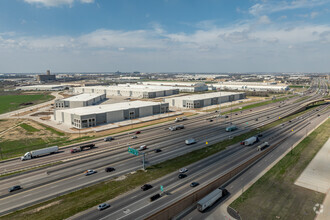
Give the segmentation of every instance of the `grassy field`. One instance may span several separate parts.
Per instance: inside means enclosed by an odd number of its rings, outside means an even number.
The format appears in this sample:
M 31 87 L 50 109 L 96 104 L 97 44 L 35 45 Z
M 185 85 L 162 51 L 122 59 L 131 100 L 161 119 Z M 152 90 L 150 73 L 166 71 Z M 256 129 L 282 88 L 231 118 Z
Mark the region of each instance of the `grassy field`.
M 237 199 L 233 202 L 230 206 L 239 211 L 239 212 L 243 219 L 312 219 L 316 218 L 313 208 L 316 203 L 322 203 L 325 195 L 293 184 L 314 157 L 330 136 L 330 120 L 328 120 L 313 132 L 294 148 L 293 152 L 288 154 L 281 160 L 270 170 Z
M 47 93 L 43 93 L 41 94 L 31 94 L 7 95 L 1 95 L 0 98 L 0 104 L 1 102 L 0 109 L 0 114 L 1 114 L 12 111 L 29 106 L 36 104 L 37 104 L 48 101 L 54 98 L 54 96 L 50 95 Z M 23 103 L 33 103 L 30 105 L 20 105 Z
M 25 123 L 21 123 L 23 124 L 18 125 L 27 131 L 30 132 L 36 132 L 40 130 L 33 127 L 32 126 Z
M 50 219 L 62 219 L 67 218 L 77 213 L 97 205 L 103 202 L 114 198 L 119 195 L 142 185 L 147 182 L 154 180 L 172 172 L 182 167 L 186 166 L 223 150 L 228 146 L 229 146 L 254 135 L 264 130 L 263 126 L 260 130 L 253 130 L 247 133 L 237 136 L 232 139 L 228 139 L 223 141 L 189 153 L 161 163 L 148 167 L 147 172 L 139 171 L 134 174 L 126 175 L 125 179 L 121 181 L 110 180 L 73 192 L 28 208 L 18 211 L 0 218 L 2 219 Z M 277 125 L 277 121 L 266 126 L 268 129 Z M 290 119 L 282 119 L 283 121 Z

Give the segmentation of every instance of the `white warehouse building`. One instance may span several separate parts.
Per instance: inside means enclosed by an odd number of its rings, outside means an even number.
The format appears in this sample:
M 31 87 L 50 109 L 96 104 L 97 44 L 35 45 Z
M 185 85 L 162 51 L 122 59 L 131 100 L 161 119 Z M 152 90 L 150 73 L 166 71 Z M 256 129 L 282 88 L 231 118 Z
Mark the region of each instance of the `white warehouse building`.
M 240 83 L 234 82 L 236 83 L 228 83 L 212 84 L 212 87 L 218 89 L 224 90 L 226 89 L 230 90 L 249 91 L 270 91 L 283 92 L 289 90 L 289 87 L 286 85 L 275 85 L 264 83 L 257 84 L 255 83 Z
M 64 99 L 56 100 L 55 103 L 55 107 L 58 108 L 73 108 L 89 106 L 98 104 L 104 100 L 106 99 L 106 98 L 105 94 L 81 94 L 79 95 L 78 95 L 70 97 Z
M 58 91 L 63 90 L 67 87 L 66 86 L 60 85 L 33 85 L 29 86 L 26 86 L 16 87 L 16 90 L 33 91 Z
M 127 102 L 111 104 L 92 106 L 69 109 L 55 110 L 54 116 L 54 120 L 59 123 L 62 123 L 70 127 L 79 128 L 77 129 L 85 128 L 111 123 L 132 119 L 144 117 L 162 113 L 168 112 L 169 104 L 167 103 L 152 102 L 142 101 L 133 101 L 131 102 Z
M 245 93 L 222 92 L 221 93 L 221 97 L 219 92 L 215 92 L 213 93 L 198 94 L 196 95 L 184 96 L 172 98 L 165 99 L 165 101 L 169 103 L 169 105 L 174 107 L 181 108 L 200 108 L 212 105 L 220 104 L 221 103 L 239 100 L 241 99 L 245 99 L 246 95 Z
M 154 86 L 171 86 L 176 88 L 179 89 L 180 92 L 197 92 L 206 91 L 208 90 L 208 86 L 203 82 L 169 82 L 153 81 L 149 81 L 147 82 L 142 82 L 143 85 Z
M 120 96 L 138 98 L 153 98 L 167 96 L 180 93 L 178 92 L 180 91 L 176 88 L 145 88 L 147 87 L 139 88 L 134 88 L 127 86 L 90 86 L 86 87 L 74 87 L 73 90 L 74 93 L 89 93 L 106 94 L 107 97 L 116 96 Z

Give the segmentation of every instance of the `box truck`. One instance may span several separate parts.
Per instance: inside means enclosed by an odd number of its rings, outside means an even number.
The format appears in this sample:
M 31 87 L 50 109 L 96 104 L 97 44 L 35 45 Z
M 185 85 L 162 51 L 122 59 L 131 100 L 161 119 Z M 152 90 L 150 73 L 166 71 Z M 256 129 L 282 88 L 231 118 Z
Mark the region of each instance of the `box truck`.
M 58 146 L 51 146 L 53 147 L 45 148 L 41 149 L 28 152 L 25 153 L 21 158 L 22 161 L 31 159 L 37 157 L 58 152 Z
M 197 209 L 201 212 L 202 212 L 209 207 L 210 207 L 219 199 L 227 194 L 227 190 L 225 189 L 219 188 L 213 191 L 209 194 L 203 198 L 199 201 L 198 201 L 197 205 Z

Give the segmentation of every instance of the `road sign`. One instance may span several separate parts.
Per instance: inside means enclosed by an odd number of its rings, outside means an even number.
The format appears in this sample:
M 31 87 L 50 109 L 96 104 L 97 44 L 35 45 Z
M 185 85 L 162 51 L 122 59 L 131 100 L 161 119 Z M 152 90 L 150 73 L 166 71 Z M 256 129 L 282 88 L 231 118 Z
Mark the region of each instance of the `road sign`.
M 128 152 L 137 156 L 139 155 L 139 151 L 135 149 L 129 147 L 128 150 Z
M 163 192 L 163 186 L 161 184 L 160 187 L 161 192 Z

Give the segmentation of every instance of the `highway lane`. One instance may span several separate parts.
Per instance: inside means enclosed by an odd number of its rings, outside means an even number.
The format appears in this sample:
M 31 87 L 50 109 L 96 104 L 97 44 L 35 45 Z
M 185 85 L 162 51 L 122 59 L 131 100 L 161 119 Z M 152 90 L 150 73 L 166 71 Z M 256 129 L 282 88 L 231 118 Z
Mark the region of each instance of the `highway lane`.
M 93 161 L 89 163 L 88 162 L 82 165 L 79 164 L 79 168 L 76 170 L 72 169 L 72 164 L 69 165 L 70 168 L 66 170 L 65 169 L 51 168 L 47 170 L 47 176 L 45 172 L 41 171 L 37 173 L 36 177 L 31 177 L 31 174 L 26 174 L 27 178 L 34 182 L 34 185 L 40 185 L 44 181 L 54 181 L 58 179 L 63 178 L 63 176 L 57 174 L 64 174 L 70 176 L 73 174 L 81 173 L 84 170 L 92 168 L 94 169 L 100 167 L 100 165 L 95 165 L 98 164 L 107 165 L 102 163 L 102 161 L 96 160 L 98 161 Z M 9 180 L 1 181 L 1 185 L 0 190 L 2 187 L 2 193 L 7 194 L 7 190 L 10 185 L 20 184 L 25 183 L 26 186 L 31 186 L 31 184 L 26 184 L 26 179 L 23 174 L 23 176 L 14 177 L 13 180 Z M 166 146 L 171 146 L 176 148 L 173 143 L 180 143 L 180 139 L 183 143 L 182 135 L 178 135 L 180 136 L 179 140 L 175 139 L 176 138 L 171 138 L 171 142 L 167 143 L 165 142 L 161 144 L 157 144 L 156 147 L 160 147 L 162 149 L 166 148 L 170 148 Z M 208 136 L 214 135 L 209 131 L 203 132 L 205 133 L 200 133 L 202 137 L 209 141 L 212 145 L 212 138 Z M 115 156 L 119 160 L 123 160 L 120 154 Z M 104 160 L 108 162 L 111 157 L 104 157 L 103 161 Z M 126 150 L 125 149 L 123 156 L 130 157 L 126 154 Z M 172 133 L 178 133 L 184 131 L 169 132 Z M 216 127 L 215 132 L 218 132 L 218 129 Z M 56 177 L 57 179 L 52 178 L 52 176 Z M 189 136 L 183 137 L 185 138 L 190 137 Z M 214 141 L 216 142 L 219 140 L 217 139 Z M 261 118 L 259 122 L 262 122 Z M 241 130 L 237 132 L 242 132 Z M 208 135 L 203 134 L 207 133 Z M 252 123 L 253 124 L 254 120 Z M 184 153 L 186 152 L 181 152 Z
M 162 205 L 168 201 L 162 199 L 158 201 L 162 204 L 156 202 L 150 203 L 148 200 L 149 198 L 154 192 L 149 193 L 140 198 L 142 202 L 138 202 L 137 204 L 129 205 L 133 202 L 131 198 L 138 191 L 135 191 L 130 194 L 122 198 L 111 200 L 110 203 L 113 206 L 107 210 L 100 212 L 94 209 L 92 209 L 86 214 L 82 216 L 78 216 L 77 218 L 90 219 L 103 219 L 100 217 L 104 217 L 104 219 L 120 219 L 121 217 L 125 217 L 121 219 L 141 219 L 148 215 L 144 215 L 150 211 L 150 210 L 154 211 L 158 209 Z M 209 172 L 205 172 L 201 168 L 197 174 L 190 179 L 186 178 L 187 182 L 184 184 L 188 190 L 190 190 L 189 183 L 196 180 L 201 182 L 205 182 L 214 176 L 213 170 L 217 170 L 214 172 L 220 174 L 223 170 L 223 165 L 227 163 L 220 160 L 215 160 L 212 165 L 213 160 L 209 158 L 205 159 L 211 161 L 212 167 L 205 166 L 207 167 L 202 166 Z M 188 167 L 189 171 L 187 172 L 189 173 L 188 177 L 192 176 L 190 172 L 194 171 L 189 167 L 197 167 L 197 164 L 203 163 L 203 161 L 200 161 Z M 241 149 L 249 149 L 252 155 L 257 153 L 255 147 L 241 147 Z M 284 128 L 280 125 L 277 129 L 281 129 L 287 131 L 291 129 L 290 127 Z M 168 176 L 159 181 L 158 179 L 157 183 L 165 181 L 171 177 Z M 234 160 L 237 155 L 242 154 L 241 150 L 237 153 L 233 154 Z M 175 192 L 179 191 L 176 184 L 174 186 Z M 226 157 L 230 162 L 233 158 L 231 157 Z M 305 118 L 297 119 L 304 122 Z M 242 160 L 240 156 L 239 158 L 236 158 L 238 161 Z M 175 178 L 177 174 L 172 174 Z M 139 199 L 134 196 L 134 200 Z M 207 176 L 205 173 L 211 174 Z M 241 157 L 246 157 L 246 154 Z M 180 193 L 186 193 L 184 191 Z M 167 197 L 172 197 L 173 193 L 172 195 Z M 180 194 L 176 195 L 180 197 Z M 302 125 L 303 127 L 306 123 Z M 219 167 L 219 170 L 216 169 Z M 312 114 L 316 114 L 315 112 Z M 159 189 L 155 191 L 159 191 Z
M 102 170 L 97 174 L 93 174 L 93 179 L 89 177 L 86 177 L 81 174 L 68 178 L 64 180 L 60 180 L 47 185 L 44 185 L 38 188 L 30 190 L 25 191 L 21 193 L 8 197 L 1 199 L 4 203 L 0 205 L 0 210 L 6 211 L 6 207 L 10 207 L 10 209 L 14 209 L 18 204 L 18 208 L 19 207 L 33 203 L 35 201 L 39 201 L 49 197 L 52 193 L 58 196 L 62 192 L 66 192 L 81 186 L 89 185 L 96 182 L 109 178 L 109 175 L 104 173 Z M 124 174 L 132 170 L 128 169 L 126 170 L 120 171 L 120 174 Z M 129 168 L 132 165 L 127 164 Z M 136 168 L 136 163 L 135 166 Z
M 73 158 L 77 156 L 71 155 L 69 151 L 70 151 L 71 147 L 66 148 L 61 148 L 62 153 L 58 154 L 50 155 L 36 159 L 31 160 L 22 162 L 18 159 L 13 161 L 4 162 L 0 163 L 0 172 L 14 170 L 30 167 L 34 167 L 35 166 L 55 162 L 67 158 Z M 136 140 L 132 140 L 130 139 L 133 134 L 133 132 L 124 133 L 119 135 L 115 135 L 117 140 L 113 141 L 119 146 L 125 143 L 139 143 L 139 138 Z M 165 129 L 172 125 L 177 124 L 173 122 L 168 122 L 170 123 L 154 126 L 156 127 L 149 127 L 142 130 L 142 134 L 137 136 L 141 136 L 143 137 L 145 133 L 150 137 L 159 132 L 158 129 L 164 128 Z M 197 123 L 207 118 L 217 115 L 217 113 L 211 113 L 192 117 L 185 121 L 178 123 L 179 124 L 189 125 L 197 122 Z M 103 143 L 103 139 L 97 139 L 99 140 L 93 141 L 100 149 L 104 147 L 108 148 L 113 145 L 110 143 Z M 79 152 L 79 157 L 86 154 L 97 153 L 97 149 L 92 151 Z M 268 107 L 273 107 L 278 105 L 280 103 L 275 103 L 267 106 Z M 255 109 L 256 110 L 264 109 L 266 107 L 262 106 Z M 243 114 L 249 114 L 249 111 L 243 111 Z M 99 153 L 103 153 L 102 149 Z M 292 101 L 296 100 L 294 98 Z

